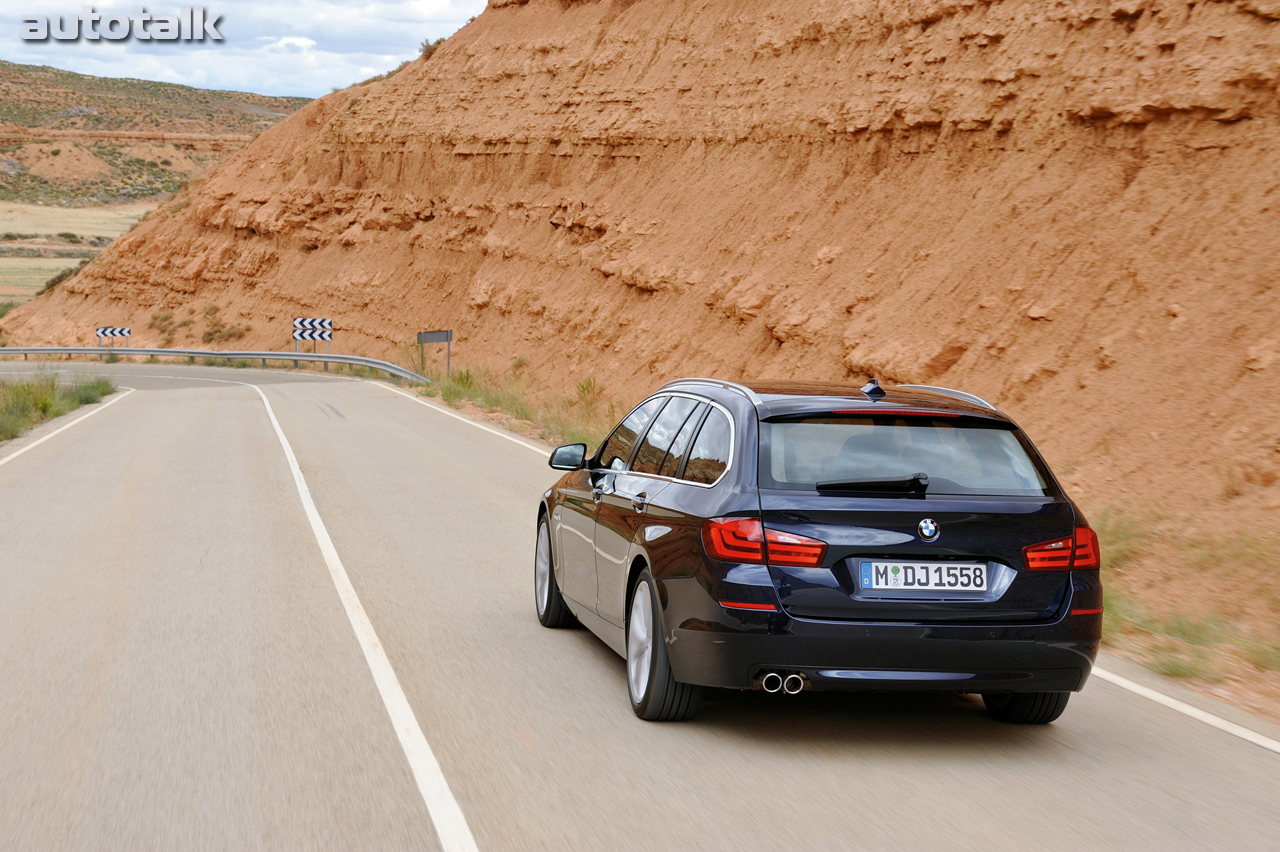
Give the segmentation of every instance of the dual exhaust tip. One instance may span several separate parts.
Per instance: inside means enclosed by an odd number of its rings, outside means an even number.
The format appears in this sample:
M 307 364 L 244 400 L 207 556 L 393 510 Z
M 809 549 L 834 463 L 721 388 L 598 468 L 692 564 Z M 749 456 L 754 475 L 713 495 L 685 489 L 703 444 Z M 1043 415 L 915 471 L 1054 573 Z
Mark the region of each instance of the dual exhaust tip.
M 805 688 L 805 680 L 800 674 L 790 673 L 785 675 L 775 672 L 769 672 L 762 677 L 761 686 L 766 693 L 775 694 L 781 691 L 789 695 L 799 694 Z

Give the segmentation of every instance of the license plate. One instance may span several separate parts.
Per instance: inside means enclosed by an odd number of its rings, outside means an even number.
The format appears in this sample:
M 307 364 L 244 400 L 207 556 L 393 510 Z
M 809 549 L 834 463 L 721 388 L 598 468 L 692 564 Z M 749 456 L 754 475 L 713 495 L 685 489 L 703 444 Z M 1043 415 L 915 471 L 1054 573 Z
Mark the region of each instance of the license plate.
M 957 563 L 878 561 L 861 561 L 860 566 L 860 588 L 875 590 L 986 591 L 988 587 L 988 571 L 985 563 Z

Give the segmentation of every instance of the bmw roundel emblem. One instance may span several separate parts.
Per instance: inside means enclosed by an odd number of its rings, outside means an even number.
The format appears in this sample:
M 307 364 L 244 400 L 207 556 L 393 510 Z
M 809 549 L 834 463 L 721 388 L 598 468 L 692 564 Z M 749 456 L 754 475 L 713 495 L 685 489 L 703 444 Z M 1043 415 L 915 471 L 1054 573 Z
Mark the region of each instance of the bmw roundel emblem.
M 935 540 L 939 534 L 939 528 L 937 522 L 930 518 L 925 518 L 918 523 L 918 532 L 921 539 L 927 541 Z

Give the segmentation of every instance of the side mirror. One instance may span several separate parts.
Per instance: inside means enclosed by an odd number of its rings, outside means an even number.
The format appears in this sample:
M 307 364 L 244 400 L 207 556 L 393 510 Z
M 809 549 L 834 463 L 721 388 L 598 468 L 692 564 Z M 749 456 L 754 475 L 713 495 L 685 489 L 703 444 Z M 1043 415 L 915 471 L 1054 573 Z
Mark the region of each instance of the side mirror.
M 549 460 L 549 466 L 557 470 L 574 471 L 582 469 L 585 465 L 587 449 L 587 444 L 577 443 L 558 447 L 553 452 Z

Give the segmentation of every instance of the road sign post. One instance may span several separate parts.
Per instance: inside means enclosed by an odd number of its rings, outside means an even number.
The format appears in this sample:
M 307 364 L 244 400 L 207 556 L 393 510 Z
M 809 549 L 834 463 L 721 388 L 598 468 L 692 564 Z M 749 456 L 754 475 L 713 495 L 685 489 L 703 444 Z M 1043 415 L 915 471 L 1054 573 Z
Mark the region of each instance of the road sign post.
M 131 328 L 109 327 L 97 327 L 96 332 L 99 348 L 103 346 L 103 338 L 111 339 L 111 347 L 114 348 L 114 339 L 120 337 L 125 338 L 125 348 L 128 349 L 128 342 L 131 332 Z
M 326 341 L 326 354 L 329 354 L 329 345 L 332 338 L 333 319 L 295 318 L 293 322 L 293 337 L 295 341 L 295 353 L 300 352 L 300 340 L 313 340 L 313 353 L 318 350 L 315 341 L 322 340 Z M 324 362 L 324 370 L 328 372 L 328 362 Z
M 453 335 L 453 330 L 430 331 L 419 332 L 417 338 L 420 348 L 420 359 L 425 370 L 425 344 L 446 343 L 446 378 L 449 378 L 451 371 L 451 343 Z

